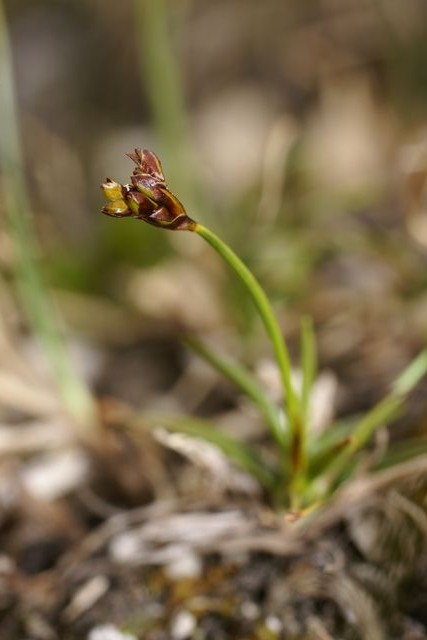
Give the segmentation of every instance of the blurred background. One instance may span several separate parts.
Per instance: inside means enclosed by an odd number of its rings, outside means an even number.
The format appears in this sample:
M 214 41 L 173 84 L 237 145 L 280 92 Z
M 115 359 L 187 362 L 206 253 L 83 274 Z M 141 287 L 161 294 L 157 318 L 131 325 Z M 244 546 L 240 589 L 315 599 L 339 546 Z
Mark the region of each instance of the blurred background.
M 194 390 L 178 383 L 188 357 L 178 341 L 183 332 L 200 332 L 268 375 L 267 348 L 244 292 L 207 247 L 191 235 L 163 233 L 133 220 L 117 221 L 102 217 L 99 185 L 107 176 L 125 183 L 132 169 L 125 153 L 140 145 L 160 154 L 170 186 L 186 205 L 190 215 L 218 231 L 254 270 L 274 302 L 294 354 L 301 313 L 314 317 L 321 365 L 333 371 L 338 385 L 336 413 L 359 411 L 371 405 L 425 341 L 427 304 L 427 9 L 424 0 L 319 0 L 307 1 L 205 0 L 65 1 L 3 0 L 0 152 L 2 159 L 1 238 L 2 375 L 13 392 L 3 392 L 1 411 L 4 421 L 21 422 L 42 400 L 26 396 L 53 384 L 51 367 L 37 333 L 58 342 L 64 336 L 79 374 L 99 396 L 113 396 L 140 408 L 162 405 L 190 409 L 204 402 L 205 411 L 229 406 L 231 393 Z M 39 304 L 49 290 L 49 310 Z M 34 276 L 32 264 L 43 276 Z

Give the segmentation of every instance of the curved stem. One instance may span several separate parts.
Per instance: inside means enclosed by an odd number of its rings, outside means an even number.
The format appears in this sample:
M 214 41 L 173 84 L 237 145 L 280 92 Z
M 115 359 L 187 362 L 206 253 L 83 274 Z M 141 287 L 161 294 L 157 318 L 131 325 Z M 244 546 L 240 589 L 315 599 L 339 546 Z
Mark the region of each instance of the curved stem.
M 203 225 L 196 223 L 192 230 L 208 242 L 221 256 L 239 277 L 244 284 L 257 310 L 269 336 L 272 344 L 285 393 L 285 406 L 289 421 L 294 437 L 298 440 L 300 429 L 298 425 L 300 424 L 297 398 L 292 385 L 291 374 L 291 364 L 289 354 L 278 323 L 266 294 L 254 276 L 242 261 L 227 244 L 222 241 L 217 235 Z

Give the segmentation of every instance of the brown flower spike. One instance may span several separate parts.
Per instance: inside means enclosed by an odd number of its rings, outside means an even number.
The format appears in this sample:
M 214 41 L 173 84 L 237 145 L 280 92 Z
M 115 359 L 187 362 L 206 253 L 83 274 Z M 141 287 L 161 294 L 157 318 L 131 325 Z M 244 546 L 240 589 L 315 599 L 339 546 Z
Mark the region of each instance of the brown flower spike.
M 143 220 L 155 226 L 173 230 L 194 230 L 196 224 L 186 213 L 182 204 L 167 188 L 160 161 L 154 153 L 148 150 L 136 149 L 131 153 L 127 154 L 136 166 L 130 179 L 131 184 L 121 185 L 108 178 L 101 188 L 108 202 L 102 209 L 103 214 L 115 217 L 131 217 Z

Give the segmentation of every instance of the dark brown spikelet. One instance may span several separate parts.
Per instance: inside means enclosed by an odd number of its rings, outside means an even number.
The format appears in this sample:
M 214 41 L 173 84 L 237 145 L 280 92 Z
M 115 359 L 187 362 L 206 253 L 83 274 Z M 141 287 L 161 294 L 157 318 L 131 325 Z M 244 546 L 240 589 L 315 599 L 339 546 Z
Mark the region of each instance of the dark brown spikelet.
M 193 230 L 196 224 L 187 214 L 182 204 L 168 188 L 164 176 L 160 160 L 153 152 L 136 148 L 133 152 L 126 154 L 136 165 L 130 180 L 130 184 L 122 185 L 109 179 L 100 186 L 108 202 L 101 211 L 105 214 L 114 217 L 133 217 L 144 221 L 155 226 L 172 230 Z

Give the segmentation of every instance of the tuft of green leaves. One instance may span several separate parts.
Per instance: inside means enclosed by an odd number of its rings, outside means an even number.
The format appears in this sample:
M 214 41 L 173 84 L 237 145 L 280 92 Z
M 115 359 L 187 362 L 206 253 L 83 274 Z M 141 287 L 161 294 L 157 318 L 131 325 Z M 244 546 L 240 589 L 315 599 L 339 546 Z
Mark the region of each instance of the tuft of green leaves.
M 427 350 L 422 351 L 399 376 L 393 384 L 389 393 L 365 415 L 358 418 L 351 417 L 346 420 L 331 424 L 323 433 L 316 435 L 310 431 L 310 407 L 311 391 L 315 378 L 315 344 L 311 320 L 303 319 L 301 333 L 301 356 L 300 367 L 303 379 L 299 398 L 302 413 L 305 417 L 304 442 L 301 448 L 304 456 L 297 470 L 292 464 L 292 436 L 289 425 L 281 418 L 280 407 L 271 401 L 267 392 L 246 368 L 230 359 L 212 352 L 210 348 L 194 339 L 186 339 L 185 343 L 233 384 L 258 407 L 277 444 L 274 464 L 269 462 L 268 469 L 269 479 L 274 478 L 274 482 L 264 482 L 258 472 L 254 474 L 270 495 L 273 503 L 280 508 L 288 508 L 300 512 L 311 509 L 314 504 L 322 504 L 345 482 L 349 481 L 367 458 L 367 447 L 378 430 L 389 425 L 403 411 L 409 395 L 427 373 Z M 373 473 L 391 467 L 414 457 L 427 453 L 427 438 L 420 437 L 389 446 L 380 459 L 373 462 L 370 469 Z M 218 446 L 228 456 L 227 448 L 212 439 L 210 434 L 206 437 L 209 423 L 211 431 L 217 432 L 214 424 L 204 421 L 203 430 L 198 430 L 193 423 L 192 435 L 209 441 Z M 248 465 L 233 454 L 233 461 L 246 471 L 252 472 Z M 257 455 L 248 445 L 241 443 L 246 455 Z M 185 418 L 180 417 L 180 424 L 185 427 Z M 262 458 L 258 458 L 258 464 L 262 464 Z

